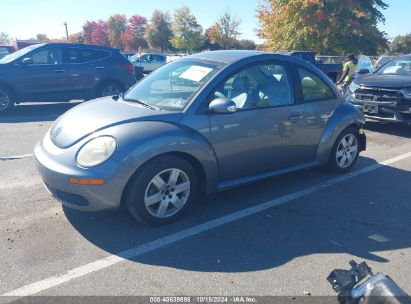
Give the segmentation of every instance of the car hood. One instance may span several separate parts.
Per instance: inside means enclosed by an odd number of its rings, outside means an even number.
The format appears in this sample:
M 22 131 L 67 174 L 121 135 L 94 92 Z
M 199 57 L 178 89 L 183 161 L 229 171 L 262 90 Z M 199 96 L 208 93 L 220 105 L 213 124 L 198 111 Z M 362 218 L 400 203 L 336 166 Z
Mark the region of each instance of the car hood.
M 362 86 L 371 87 L 394 88 L 411 88 L 411 76 L 389 75 L 367 74 L 359 77 L 355 82 L 357 84 Z
M 95 132 L 111 127 L 122 124 L 139 121 L 157 120 L 173 122 L 177 122 L 183 114 L 179 112 L 174 112 L 154 110 L 144 107 L 136 103 L 126 102 L 122 100 L 116 101 L 109 97 L 107 97 L 83 103 L 68 111 L 55 122 L 50 131 L 50 136 L 53 143 L 60 148 L 65 149 L 75 144 L 79 141 Z

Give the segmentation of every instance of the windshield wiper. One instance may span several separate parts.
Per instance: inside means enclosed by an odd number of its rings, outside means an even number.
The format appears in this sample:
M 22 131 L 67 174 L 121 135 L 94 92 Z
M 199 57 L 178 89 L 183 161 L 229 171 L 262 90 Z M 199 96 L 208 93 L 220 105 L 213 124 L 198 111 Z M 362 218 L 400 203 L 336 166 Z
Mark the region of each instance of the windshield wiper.
M 157 107 L 150 104 L 149 104 L 137 99 L 133 99 L 126 98 L 122 99 L 125 101 L 134 102 L 142 105 L 147 108 L 149 108 L 155 110 L 159 110 L 161 109 Z

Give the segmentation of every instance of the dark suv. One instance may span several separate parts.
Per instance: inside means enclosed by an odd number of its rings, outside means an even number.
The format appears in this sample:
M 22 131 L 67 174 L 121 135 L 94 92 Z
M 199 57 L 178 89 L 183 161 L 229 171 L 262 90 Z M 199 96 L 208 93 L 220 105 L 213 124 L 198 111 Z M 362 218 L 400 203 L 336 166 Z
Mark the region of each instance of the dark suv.
M 345 99 L 351 102 L 363 111 L 364 115 L 368 118 L 376 120 L 400 123 L 411 125 L 411 55 L 397 57 L 390 61 L 373 73 L 362 75 L 355 79 L 347 89 L 344 94 Z
M 126 90 L 135 83 L 134 67 L 117 49 L 101 46 L 77 44 L 53 43 L 31 45 L 30 46 L 0 59 L 0 113 L 11 109 L 15 103 L 39 101 L 68 101 L 74 99 L 91 99 L 104 96 L 117 95 Z

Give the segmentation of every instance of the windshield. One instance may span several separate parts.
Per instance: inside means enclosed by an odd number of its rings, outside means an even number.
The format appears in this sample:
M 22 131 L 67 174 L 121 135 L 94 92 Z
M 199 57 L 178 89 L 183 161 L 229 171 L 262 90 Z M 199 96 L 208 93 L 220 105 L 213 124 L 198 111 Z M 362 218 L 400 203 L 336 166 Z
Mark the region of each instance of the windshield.
M 196 94 L 224 65 L 220 63 L 190 59 L 182 59 L 167 64 L 154 72 L 145 78 L 128 91 L 124 96 L 124 100 L 129 101 L 141 102 L 161 110 L 176 111 L 183 111 Z
M 373 71 L 373 65 L 371 60 L 370 57 L 362 55 L 361 55 L 358 61 L 357 67 L 356 71 L 358 72 L 361 70 L 368 70 L 369 73 L 372 73 Z
M 1 59 L 0 58 L 0 63 L 9 63 L 22 56 L 43 45 L 44 44 L 35 44 L 37 45 L 32 45 L 22 49 L 18 51 L 8 55 Z
M 382 67 L 379 71 L 378 69 L 378 74 L 382 75 L 396 75 L 407 76 L 411 76 L 411 56 L 405 56 L 393 60 L 388 63 Z

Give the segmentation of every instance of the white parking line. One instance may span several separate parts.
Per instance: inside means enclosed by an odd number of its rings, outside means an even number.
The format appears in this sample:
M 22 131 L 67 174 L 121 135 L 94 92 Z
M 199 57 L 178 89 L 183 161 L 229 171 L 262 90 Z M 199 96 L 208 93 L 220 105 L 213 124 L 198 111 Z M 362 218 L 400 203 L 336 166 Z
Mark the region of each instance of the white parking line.
M 409 152 L 379 163 L 374 164 L 345 175 L 334 178 L 314 186 L 292 193 L 283 196 L 267 202 L 241 210 L 207 222 L 186 229 L 124 251 L 70 270 L 65 274 L 59 276 L 55 276 L 36 282 L 21 287 L 3 294 L 2 296 L 13 296 L 20 297 L 32 295 L 94 272 L 101 270 L 119 263 L 127 259 L 133 259 L 145 253 L 161 248 L 179 241 L 201 233 L 247 217 L 281 204 L 289 202 L 330 187 L 336 184 L 346 181 L 382 167 L 411 157 L 411 152 Z
M 0 157 L 1 162 L 2 161 L 7 160 L 13 160 L 18 159 L 29 158 L 33 157 L 33 154 L 26 154 L 22 155 L 17 155 L 4 157 Z

